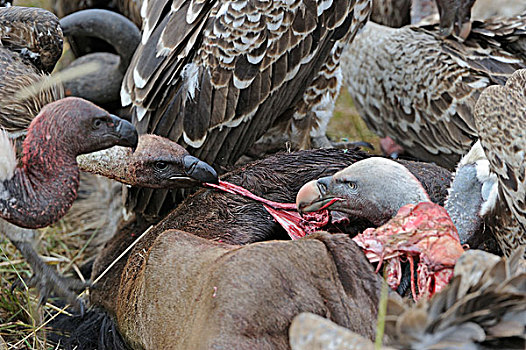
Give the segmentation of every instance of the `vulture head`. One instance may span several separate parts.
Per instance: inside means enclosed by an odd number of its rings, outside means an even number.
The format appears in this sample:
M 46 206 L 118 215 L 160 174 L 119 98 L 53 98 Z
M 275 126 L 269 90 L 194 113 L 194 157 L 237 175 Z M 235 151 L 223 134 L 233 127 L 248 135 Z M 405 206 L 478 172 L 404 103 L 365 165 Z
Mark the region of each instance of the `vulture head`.
M 77 157 L 81 170 L 97 174 L 114 179 L 127 185 L 151 188 L 177 188 L 192 187 L 204 183 L 218 183 L 218 177 L 216 172 L 211 166 L 195 157 L 191 156 L 182 146 L 168 139 L 156 135 L 144 134 L 139 137 L 138 145 L 135 151 L 125 147 L 115 147 L 102 151 Z
M 331 176 L 321 178 L 310 182 L 304 185 L 297 194 L 296 202 L 297 208 L 300 212 L 312 212 L 327 208 L 331 211 L 333 219 L 343 216 L 351 221 L 355 219 L 365 220 L 376 226 L 382 225 L 395 215 L 401 207 L 407 204 L 413 204 L 430 201 L 429 197 L 422 185 L 410 171 L 402 165 L 386 158 L 372 157 L 355 163 Z
M 47 152 L 51 151 L 44 144 L 54 143 L 64 152 L 76 155 L 93 152 L 117 145 L 129 147 L 136 147 L 138 140 L 138 135 L 134 126 L 129 122 L 111 114 L 91 102 L 75 97 L 68 97 L 45 106 L 33 121 L 28 130 L 28 134 L 24 143 L 24 158 L 30 156 L 35 152 Z
M 6 133 L 0 133 L 0 160 L 4 160 L 0 172 L 0 217 L 15 225 L 27 228 L 38 228 L 47 226 L 55 222 L 65 215 L 76 198 L 79 180 L 79 170 L 76 157 L 81 154 L 93 152 L 117 145 L 135 147 L 138 141 L 137 131 L 131 123 L 112 115 L 90 102 L 79 98 L 70 97 L 56 101 L 45 106 L 31 123 L 22 146 L 23 155 L 20 166 L 15 158 L 15 153 Z

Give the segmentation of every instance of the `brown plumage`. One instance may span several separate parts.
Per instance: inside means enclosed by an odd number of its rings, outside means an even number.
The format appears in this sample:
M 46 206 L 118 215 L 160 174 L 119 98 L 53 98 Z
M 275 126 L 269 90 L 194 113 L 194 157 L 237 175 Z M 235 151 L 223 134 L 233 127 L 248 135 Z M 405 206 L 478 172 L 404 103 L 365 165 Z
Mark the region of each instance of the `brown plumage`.
M 524 249 L 516 251 L 509 259 L 502 258 L 480 251 L 467 251 L 459 260 L 455 269 L 455 276 L 448 287 L 430 300 L 413 305 L 402 301 L 398 298 L 389 299 L 386 321 L 386 332 L 390 339 L 388 344 L 397 348 L 425 348 L 429 347 L 442 348 L 449 346 L 466 349 L 485 349 L 489 348 L 524 349 L 525 344 L 526 310 L 526 274 L 521 261 Z
M 2 41 L 2 45 L 20 53 L 23 57 L 30 61 L 39 69 L 47 73 L 52 71 L 56 63 L 62 54 L 62 32 L 59 26 L 57 17 L 48 11 L 37 8 L 10 7 L 6 8 L 0 8 L 0 36 Z
M 152 133 L 167 137 L 187 146 L 191 153 L 209 163 L 217 165 L 231 165 L 280 118 L 289 120 L 304 97 L 309 101 L 317 99 L 303 96 L 306 90 L 313 84 L 322 66 L 327 63 L 336 41 L 350 41 L 369 16 L 370 0 L 336 2 L 312 1 L 271 2 L 259 1 L 238 3 L 230 1 L 180 1 L 164 0 L 144 2 L 143 38 L 126 75 L 121 94 L 123 105 L 132 105 L 135 123 L 141 133 Z M 139 191 L 131 197 L 130 206 L 135 212 L 156 221 L 171 208 L 173 200 L 164 192 Z
M 0 126 L 15 137 L 24 134 L 32 120 L 37 115 L 44 105 L 64 97 L 64 92 L 61 84 L 52 84 L 50 87 L 38 90 L 36 95 L 28 93 L 37 85 L 48 79 L 46 74 L 40 71 L 32 64 L 23 59 L 19 54 L 4 47 L 0 47 L 0 74 L 3 78 L 0 82 L 0 93 L 2 96 L 0 103 Z M 27 93 L 29 97 L 22 97 L 22 93 Z
M 122 14 L 133 22 L 134 22 L 137 27 L 140 28 L 142 27 L 142 18 L 140 14 L 140 10 L 143 2 L 143 0 L 115 0 L 116 5 L 118 12 Z
M 499 224 L 494 230 L 502 249 L 505 254 L 510 254 L 513 249 L 526 243 L 526 163 L 525 159 L 526 145 L 526 70 L 517 70 L 508 81 L 505 86 L 495 86 L 487 88 L 481 95 L 475 109 L 475 120 L 481 143 L 490 165 L 490 170 L 497 175 L 499 187 L 499 206 L 496 210 Z
M 526 38 L 526 16 L 521 16 L 513 18 L 489 20 L 485 22 L 474 22 L 470 36 L 463 43 L 454 38 L 440 39 L 437 26 L 411 26 L 395 29 L 371 23 L 359 34 L 342 58 L 342 67 L 345 82 L 360 114 L 373 131 L 382 136 L 390 136 L 413 156 L 445 166 L 451 169 L 468 150 L 477 136 L 473 114 L 475 103 L 485 87 L 492 84 L 503 84 L 516 69 L 526 67 L 526 51 L 524 45 Z
M 395 28 L 401 27 L 411 23 L 411 18 L 410 13 L 412 0 L 373 0 L 373 5 L 370 20 L 380 24 Z
M 0 94 L 2 98 L 0 102 L 0 127 L 11 133 L 13 138 L 24 134 L 32 120 L 40 111 L 44 105 L 64 97 L 64 93 L 60 84 L 52 84 L 46 88 L 41 89 L 26 97 L 20 95 L 27 93 L 37 85 L 46 79 L 47 75 L 54 67 L 62 52 L 62 32 L 56 17 L 48 11 L 33 8 L 9 7 L 0 9 L 0 39 L 2 43 L 0 50 L 0 74 L 3 78 L 0 82 Z

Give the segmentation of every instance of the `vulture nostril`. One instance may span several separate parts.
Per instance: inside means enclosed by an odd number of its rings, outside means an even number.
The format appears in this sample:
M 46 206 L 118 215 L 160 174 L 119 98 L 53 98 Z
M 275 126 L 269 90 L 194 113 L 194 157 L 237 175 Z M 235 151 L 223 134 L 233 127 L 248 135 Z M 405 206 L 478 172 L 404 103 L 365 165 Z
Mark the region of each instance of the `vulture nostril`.
M 195 171 L 196 167 L 198 163 L 196 160 L 195 162 L 191 163 L 188 167 L 187 165 L 186 171 L 188 175 L 192 175 Z
M 323 195 L 327 192 L 327 185 L 324 183 L 320 181 L 317 181 L 316 183 L 320 193 Z

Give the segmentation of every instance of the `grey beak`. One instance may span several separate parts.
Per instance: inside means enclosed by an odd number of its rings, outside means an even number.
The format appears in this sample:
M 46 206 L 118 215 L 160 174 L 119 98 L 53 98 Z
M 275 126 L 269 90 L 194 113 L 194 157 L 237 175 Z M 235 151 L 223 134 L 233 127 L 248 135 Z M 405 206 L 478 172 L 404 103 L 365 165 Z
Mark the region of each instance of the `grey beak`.
M 138 144 L 138 134 L 136 128 L 129 122 L 114 115 L 109 115 L 112 119 L 116 126 L 116 131 L 118 135 L 119 139 L 118 145 L 126 147 L 131 147 L 135 148 Z
M 193 179 L 202 183 L 211 183 L 218 184 L 219 182 L 218 176 L 215 170 L 208 164 L 202 161 L 195 157 L 189 155 L 185 155 L 183 159 L 186 174 Z

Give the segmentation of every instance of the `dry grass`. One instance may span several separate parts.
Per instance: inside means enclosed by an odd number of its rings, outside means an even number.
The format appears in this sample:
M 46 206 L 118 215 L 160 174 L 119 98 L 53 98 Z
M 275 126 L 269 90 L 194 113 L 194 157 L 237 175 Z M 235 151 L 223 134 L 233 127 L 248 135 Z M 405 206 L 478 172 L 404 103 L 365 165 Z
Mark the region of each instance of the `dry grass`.
M 369 130 L 355 108 L 352 99 L 344 86 L 337 101 L 333 117 L 329 123 L 328 132 L 327 132 L 330 138 L 336 141 L 365 141 L 370 143 L 375 147 L 375 151 L 372 153 L 379 153 L 379 137 Z
M 0 336 L 5 343 L 7 349 L 55 349 L 56 347 L 46 341 L 46 326 L 42 327 L 43 322 L 57 313 L 60 308 L 53 299 L 48 300 L 47 304 L 40 308 L 37 307 L 38 296 L 35 290 L 23 287 L 10 291 L 11 287 L 15 281 L 22 281 L 30 276 L 31 270 L 14 246 L 6 239 L 2 237 L 0 245 Z M 46 262 L 56 267 L 59 272 L 69 275 L 80 276 L 79 267 L 86 259 L 86 249 L 91 239 L 82 234 L 73 233 L 73 229 L 62 221 L 52 227 L 40 230 L 40 236 L 39 253 Z
M 13 5 L 17 6 L 36 7 L 45 8 L 43 9 L 51 10 L 52 8 L 52 4 L 51 0 L 14 0 Z
M 41 324 L 61 309 L 51 300 L 42 308 L 37 308 L 38 296 L 34 290 L 18 289 L 11 293 L 10 288 L 15 281 L 29 277 L 31 270 L 18 251 L 4 238 L 0 235 L 0 350 L 7 349 L 54 349 L 58 348 L 46 341 L 46 327 Z M 40 231 L 39 254 L 49 263 L 54 265 L 59 272 L 71 275 L 80 276 L 79 268 L 91 254 L 86 248 L 93 237 L 89 234 L 77 233 L 83 228 L 74 228 L 62 221 L 54 226 Z M 335 110 L 335 115 L 329 126 L 329 136 L 336 141 L 344 140 L 353 141 L 362 140 L 372 143 L 378 151 L 378 138 L 368 130 L 356 111 L 350 97 L 346 91 L 342 91 Z M 33 6 L 51 9 L 51 0 L 18 0 L 13 3 L 20 6 Z M 65 54 L 62 62 L 72 60 L 66 42 L 65 47 Z M 59 63 L 58 70 L 64 63 Z

